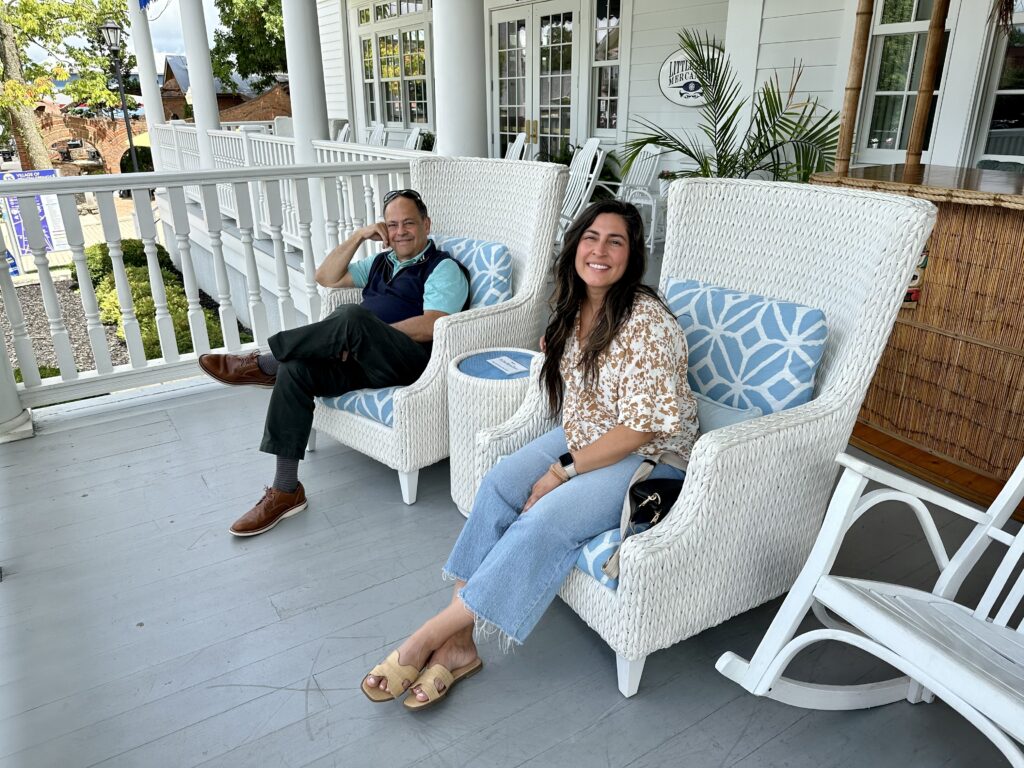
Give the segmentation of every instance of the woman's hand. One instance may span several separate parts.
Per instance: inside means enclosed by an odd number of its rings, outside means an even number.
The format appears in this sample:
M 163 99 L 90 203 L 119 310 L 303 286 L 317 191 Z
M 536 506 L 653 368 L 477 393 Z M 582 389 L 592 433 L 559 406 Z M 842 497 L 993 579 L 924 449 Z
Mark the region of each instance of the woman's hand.
M 535 482 L 531 490 L 531 493 L 524 506 L 521 513 L 527 512 L 538 500 L 558 486 L 562 484 L 562 480 L 555 476 L 549 469 Z

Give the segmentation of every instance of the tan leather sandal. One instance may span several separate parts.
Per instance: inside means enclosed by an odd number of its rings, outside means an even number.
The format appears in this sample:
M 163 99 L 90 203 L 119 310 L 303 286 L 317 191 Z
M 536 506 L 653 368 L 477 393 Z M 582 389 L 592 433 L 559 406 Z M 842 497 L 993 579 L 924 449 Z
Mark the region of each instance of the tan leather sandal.
M 478 658 L 470 664 L 450 670 L 441 664 L 435 664 L 422 671 L 416 681 L 410 686 L 410 690 L 418 685 L 427 696 L 427 701 L 420 701 L 414 693 L 407 697 L 403 703 L 405 707 L 411 710 L 419 710 L 424 709 L 435 704 L 448 695 L 456 683 L 473 675 L 482 669 L 482 660 Z M 442 691 L 437 690 L 436 680 L 440 680 L 444 687 Z
M 395 650 L 383 661 L 374 667 L 362 680 L 361 689 L 370 700 L 376 703 L 380 703 L 393 700 L 404 694 L 407 689 L 402 684 L 404 680 L 416 681 L 420 671 L 416 666 L 399 664 L 399 651 Z M 371 675 L 377 677 L 383 677 L 387 679 L 388 690 L 384 691 L 377 686 L 371 687 L 367 685 L 366 677 Z M 393 691 L 399 691 L 396 695 Z

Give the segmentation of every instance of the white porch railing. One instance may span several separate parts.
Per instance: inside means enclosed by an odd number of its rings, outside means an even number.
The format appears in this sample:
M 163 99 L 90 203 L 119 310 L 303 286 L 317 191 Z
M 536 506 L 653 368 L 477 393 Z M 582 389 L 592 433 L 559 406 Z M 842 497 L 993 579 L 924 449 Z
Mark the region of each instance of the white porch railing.
M 38 272 L 49 332 L 60 374 L 42 379 L 21 303 L 8 270 L 0 270 L 0 291 L 13 331 L 13 354 L 25 382 L 16 386 L 21 407 L 32 407 L 194 375 L 196 356 L 211 350 L 206 317 L 200 303 L 197 266 L 214 275 L 217 318 L 227 352 L 265 345 L 270 334 L 298 323 L 294 294 L 301 296 L 311 319 L 319 316 L 320 302 L 314 278 L 315 262 L 311 234 L 313 204 L 323 206 L 329 249 L 366 222 L 378 219 L 382 197 L 390 188 L 409 186 L 409 160 L 376 160 L 368 162 L 211 170 L 189 173 L 154 173 L 66 178 L 4 183 L 4 195 L 19 198 L 34 264 Z M 88 342 L 96 366 L 88 370 L 79 369 L 50 270 L 50 260 L 33 196 L 46 193 L 57 196 L 78 280 Z M 86 259 L 84 228 L 75 197 L 82 192 L 95 194 L 111 267 L 129 364 L 113 365 Z M 143 243 L 161 357 L 148 360 L 125 266 L 115 193 L 130 184 L 138 235 Z M 165 286 L 158 259 L 157 240 L 162 228 L 166 247 L 180 267 L 193 352 L 181 355 L 168 305 L 169 286 Z M 250 187 L 258 184 L 267 203 L 267 226 L 271 229 L 272 255 L 254 247 L 254 215 Z M 287 255 L 281 235 L 283 201 L 287 197 L 301 254 Z M 247 310 L 255 342 L 243 345 L 238 331 L 236 306 Z M 309 180 L 317 180 L 328 193 L 319 200 L 311 199 Z M 264 294 L 276 297 L 276 311 L 269 320 Z M 232 292 L 231 270 L 245 290 Z M 188 189 L 198 190 L 199 203 L 189 202 Z M 273 284 L 260 278 L 260 270 L 274 275 Z M 159 202 L 155 209 L 149 195 L 156 188 Z M 231 190 L 229 205 L 225 203 L 224 190 Z M 14 382 L 0 381 L 0 387 L 10 387 Z M 338 190 L 353 191 L 342 199 Z

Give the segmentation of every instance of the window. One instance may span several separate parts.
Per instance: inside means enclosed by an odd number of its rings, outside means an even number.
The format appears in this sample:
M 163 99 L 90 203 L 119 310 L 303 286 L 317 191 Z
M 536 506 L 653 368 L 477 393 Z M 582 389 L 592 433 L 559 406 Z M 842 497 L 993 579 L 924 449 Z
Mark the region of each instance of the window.
M 376 102 L 375 91 L 373 44 L 371 38 L 363 38 L 360 42 L 364 99 L 364 106 L 367 123 L 376 123 L 379 119 Z
M 614 131 L 617 127 L 619 83 L 619 43 L 620 21 L 620 0 L 596 0 L 592 90 L 593 96 L 593 126 L 596 131 Z
M 391 2 L 378 2 L 357 11 L 360 29 L 359 48 L 359 66 L 362 74 L 364 115 L 367 124 L 382 122 L 389 125 L 401 127 L 430 125 L 432 89 L 429 68 L 428 3 L 424 0 L 395 0 Z M 372 8 L 373 20 L 368 19 Z
M 884 0 L 877 15 L 873 32 L 870 82 L 868 118 L 862 122 L 867 128 L 860 143 L 862 160 L 892 162 L 899 158 L 880 153 L 888 151 L 906 151 L 923 67 L 928 27 L 934 0 Z M 949 36 L 948 30 L 944 40 L 929 119 L 925 135 L 924 150 L 928 149 L 937 106 Z
M 984 123 L 984 131 L 981 141 L 982 158 L 1020 162 L 1024 156 L 1024 0 L 1016 4 L 1013 20 L 1015 24 L 1003 47 L 998 45 L 992 92 L 989 101 L 989 117 Z

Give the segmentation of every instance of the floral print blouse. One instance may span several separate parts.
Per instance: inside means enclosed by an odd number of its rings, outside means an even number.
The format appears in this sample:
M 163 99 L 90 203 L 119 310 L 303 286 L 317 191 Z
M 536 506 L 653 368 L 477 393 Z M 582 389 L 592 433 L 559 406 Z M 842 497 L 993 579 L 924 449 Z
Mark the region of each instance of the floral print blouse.
M 687 462 L 698 433 L 696 403 L 687 381 L 687 350 L 685 336 L 677 321 L 653 297 L 638 293 L 630 316 L 607 350 L 598 358 L 598 379 L 591 386 L 585 384 L 578 336 L 579 316 L 560 363 L 560 370 L 565 386 L 563 410 L 563 425 L 569 449 L 574 452 L 590 444 L 617 425 L 623 425 L 637 431 L 655 433 L 655 437 L 635 452 L 652 458 L 669 451 Z

